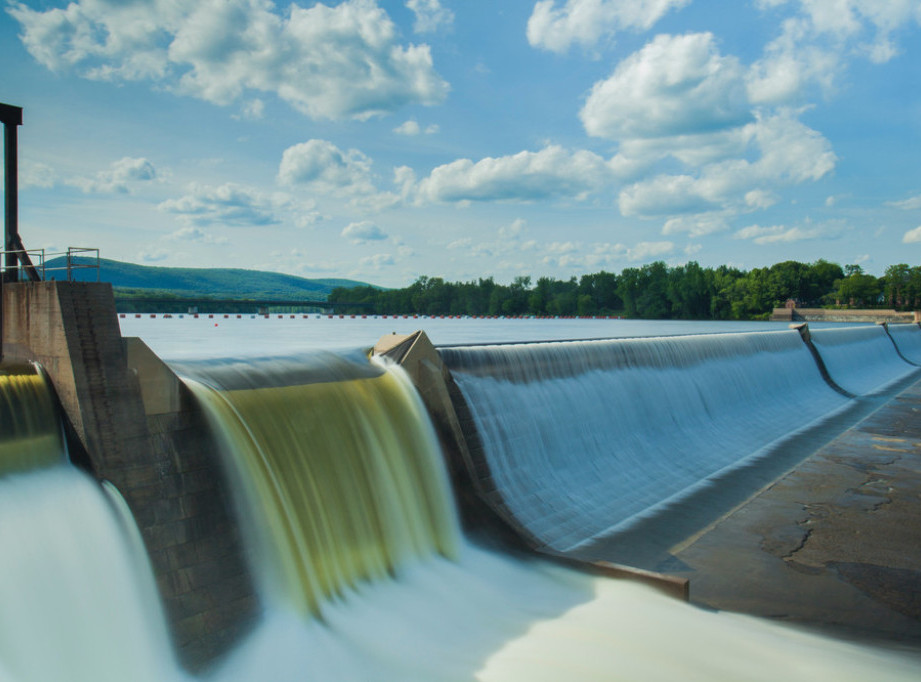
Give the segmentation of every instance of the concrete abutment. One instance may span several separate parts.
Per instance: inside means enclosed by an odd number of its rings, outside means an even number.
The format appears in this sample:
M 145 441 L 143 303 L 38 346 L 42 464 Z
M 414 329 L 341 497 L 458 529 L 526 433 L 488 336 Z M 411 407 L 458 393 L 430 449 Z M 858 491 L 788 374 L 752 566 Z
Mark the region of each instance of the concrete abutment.
M 3 362 L 32 361 L 42 364 L 59 398 L 68 430 L 77 441 L 71 447 L 86 454 L 84 464 L 98 479 L 111 481 L 127 501 L 145 542 L 180 659 L 191 670 L 201 669 L 231 647 L 255 617 L 258 607 L 235 519 L 230 512 L 229 491 L 200 414 L 180 379 L 139 339 L 122 339 L 109 283 L 49 282 L 7 283 L 3 287 Z

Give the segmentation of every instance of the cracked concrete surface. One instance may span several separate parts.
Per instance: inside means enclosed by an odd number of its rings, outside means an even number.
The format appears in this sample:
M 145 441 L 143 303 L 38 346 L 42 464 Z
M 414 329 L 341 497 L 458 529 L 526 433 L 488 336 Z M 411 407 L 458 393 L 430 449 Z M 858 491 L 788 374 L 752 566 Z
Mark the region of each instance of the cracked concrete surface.
M 921 381 L 897 396 L 715 524 L 689 544 L 675 546 L 675 565 L 684 568 L 674 573 L 691 579 L 691 601 L 705 606 L 754 614 L 813 626 L 862 639 L 894 642 L 921 649 L 921 418 Z

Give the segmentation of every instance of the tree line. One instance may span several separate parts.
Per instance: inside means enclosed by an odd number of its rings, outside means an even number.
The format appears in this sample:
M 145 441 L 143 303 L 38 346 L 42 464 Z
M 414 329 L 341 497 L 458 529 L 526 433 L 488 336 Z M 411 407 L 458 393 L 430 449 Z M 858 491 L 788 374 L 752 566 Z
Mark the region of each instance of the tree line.
M 781 307 L 792 298 L 798 307 L 882 307 L 902 310 L 921 309 L 921 266 L 892 265 L 881 278 L 865 273 L 859 265 L 842 266 L 821 259 L 811 263 L 785 261 L 772 266 L 745 271 L 728 266 L 705 268 L 694 262 L 672 267 L 661 261 L 623 270 L 618 274 L 604 271 L 563 280 L 546 277 L 517 277 L 508 285 L 496 283 L 492 277 L 465 282 L 448 282 L 439 277 L 422 276 L 406 288 L 384 289 L 368 286 L 334 288 L 327 299 L 332 302 L 361 305 L 360 312 L 376 314 L 586 316 L 604 315 L 648 319 L 750 320 L 768 318 L 774 307 Z

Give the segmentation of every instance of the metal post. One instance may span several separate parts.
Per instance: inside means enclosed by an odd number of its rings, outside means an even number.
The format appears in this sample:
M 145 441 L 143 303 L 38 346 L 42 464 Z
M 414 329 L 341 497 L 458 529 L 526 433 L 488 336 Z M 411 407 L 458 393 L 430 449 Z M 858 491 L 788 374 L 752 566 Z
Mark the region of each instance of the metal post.
M 18 235 L 18 169 L 17 126 L 22 125 L 22 108 L 0 103 L 0 120 L 3 124 L 4 128 L 5 185 L 4 189 L 5 203 L 4 219 L 5 229 L 4 249 L 6 250 L 5 263 L 6 271 L 3 276 L 8 281 L 18 281 L 18 255 L 14 252 L 22 247 Z

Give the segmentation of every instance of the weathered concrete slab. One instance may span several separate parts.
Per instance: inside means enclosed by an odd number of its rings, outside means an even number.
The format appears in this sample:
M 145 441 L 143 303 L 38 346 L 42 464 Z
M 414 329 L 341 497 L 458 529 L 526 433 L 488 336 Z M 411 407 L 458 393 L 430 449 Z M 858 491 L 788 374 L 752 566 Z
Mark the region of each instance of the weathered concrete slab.
M 691 578 L 691 601 L 699 604 L 827 628 L 859 638 L 892 640 L 921 646 L 921 417 L 921 382 L 918 382 L 811 456 L 793 470 L 699 534 L 672 548 L 676 574 Z

